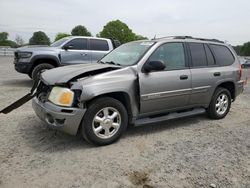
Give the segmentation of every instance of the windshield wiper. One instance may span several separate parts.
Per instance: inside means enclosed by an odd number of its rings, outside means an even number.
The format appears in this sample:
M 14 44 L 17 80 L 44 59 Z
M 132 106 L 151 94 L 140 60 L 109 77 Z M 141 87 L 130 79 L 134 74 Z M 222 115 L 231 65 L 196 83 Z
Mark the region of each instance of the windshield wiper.
M 106 63 L 104 62 L 99 60 L 97 63 L 104 64 Z
M 104 63 L 109 64 L 121 66 L 121 64 L 113 62 L 114 61 L 108 61 Z
M 116 63 L 112 61 L 110 61 L 104 62 L 100 60 L 96 63 L 105 64 L 109 64 L 121 66 L 121 64 L 117 63 Z

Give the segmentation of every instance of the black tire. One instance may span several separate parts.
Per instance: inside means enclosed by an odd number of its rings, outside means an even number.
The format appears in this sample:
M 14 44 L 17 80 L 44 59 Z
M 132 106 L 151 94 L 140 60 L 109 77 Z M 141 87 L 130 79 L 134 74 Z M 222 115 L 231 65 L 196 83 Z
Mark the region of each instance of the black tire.
M 231 101 L 232 101 L 231 97 L 231 93 L 226 89 L 224 88 L 218 87 L 214 93 L 214 94 L 210 103 L 209 107 L 207 108 L 207 112 L 208 116 L 212 119 L 221 119 L 225 117 L 229 111 L 231 106 Z M 216 107 L 217 100 L 219 100 L 219 97 L 223 96 L 221 95 L 226 95 L 228 99 L 228 104 L 224 113 L 224 110 L 223 112 L 222 110 L 220 115 L 217 111 L 217 108 L 220 108 L 218 107 Z
M 102 97 L 95 100 L 89 105 L 87 110 L 83 118 L 83 120 L 81 124 L 81 131 L 82 135 L 85 139 L 87 141 L 92 144 L 101 146 L 102 145 L 107 145 L 112 143 L 118 140 L 126 129 L 128 124 L 128 118 L 127 111 L 123 104 L 119 101 L 113 98 L 107 97 Z M 93 129 L 95 129 L 93 127 L 97 124 L 93 123 L 94 119 L 98 115 L 99 111 L 101 113 L 104 108 L 111 108 L 118 111 L 119 116 L 120 124 L 119 128 L 115 131 L 113 132 L 116 133 L 109 138 L 100 138 L 100 136 L 95 135 L 98 134 L 104 134 L 103 131 L 105 132 L 104 128 L 99 124 L 98 127 L 102 127 L 99 129 L 104 129 L 99 133 L 95 133 Z M 107 129 L 112 130 L 112 127 Z M 104 115 L 103 113 L 103 118 L 105 119 Z
M 40 74 L 42 71 L 54 68 L 54 66 L 50 64 L 46 63 L 41 63 L 43 64 L 38 64 L 38 65 L 34 67 L 31 73 L 31 77 L 34 81 L 38 79 Z

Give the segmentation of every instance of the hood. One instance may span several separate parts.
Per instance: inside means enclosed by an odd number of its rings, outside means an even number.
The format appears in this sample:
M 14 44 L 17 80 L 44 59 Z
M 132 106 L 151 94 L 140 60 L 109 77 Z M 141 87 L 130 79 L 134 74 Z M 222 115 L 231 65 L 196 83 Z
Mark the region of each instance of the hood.
M 61 84 L 69 82 L 74 81 L 77 79 L 89 76 L 95 75 L 114 70 L 119 69 L 122 67 L 108 64 L 92 63 L 94 64 L 89 64 L 73 65 L 56 68 L 49 70 L 46 71 L 41 74 L 41 79 L 46 83 L 50 85 Z
M 41 51 L 53 51 L 57 49 L 57 47 L 53 47 L 41 45 L 42 46 L 36 45 L 29 45 L 31 46 L 26 46 L 18 48 L 17 49 L 16 51 L 19 52 L 19 51 L 23 51 L 27 52 L 28 50 L 28 52 Z

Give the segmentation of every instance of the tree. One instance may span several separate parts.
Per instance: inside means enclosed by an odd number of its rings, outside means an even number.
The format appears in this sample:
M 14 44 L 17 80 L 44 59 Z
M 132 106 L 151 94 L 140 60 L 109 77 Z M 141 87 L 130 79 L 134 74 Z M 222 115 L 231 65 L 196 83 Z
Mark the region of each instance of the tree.
M 8 40 L 8 35 L 10 35 L 6 32 L 0 32 L 0 46 L 7 46 L 13 48 L 19 47 L 18 46 L 14 41 Z
M 107 38 L 111 38 L 119 40 L 122 43 L 124 43 L 135 40 L 135 35 L 129 27 L 124 23 L 119 20 L 114 20 L 116 21 L 111 21 L 106 24 L 103 28 L 103 29 L 98 35 L 101 37 Z
M 55 41 L 62 39 L 62 38 L 70 36 L 70 34 L 64 33 L 57 33 L 56 38 L 55 36 Z
M 238 55 L 240 55 L 240 51 L 242 46 L 240 45 L 236 45 L 238 46 L 233 46 L 233 48 L 237 54 Z
M 24 41 L 20 35 L 16 35 L 15 42 L 16 42 L 18 46 L 23 46 L 24 45 Z
M 43 32 L 41 31 L 37 31 L 39 32 L 34 32 L 32 37 L 30 38 L 29 43 L 29 44 L 34 45 L 48 45 L 50 44 L 50 40 L 48 36 Z
M 77 25 L 79 26 L 74 27 L 71 32 L 72 35 L 75 36 L 92 36 L 90 32 L 88 31 L 86 27 L 82 25 Z
M 246 42 L 248 43 L 244 43 L 240 50 L 240 55 L 245 56 L 250 56 L 250 42 Z
M 115 21 L 111 21 L 106 24 L 103 29 L 100 33 L 96 35 L 98 37 L 111 38 L 119 40 L 122 44 L 130 41 L 147 39 L 148 38 L 141 35 L 138 35 L 134 33 L 133 32 L 127 25 L 119 20 L 113 20 Z
M 0 32 L 0 41 L 4 41 L 8 39 L 8 35 L 10 35 L 6 32 Z
M 141 40 L 148 39 L 148 38 L 141 35 L 135 35 L 135 40 Z

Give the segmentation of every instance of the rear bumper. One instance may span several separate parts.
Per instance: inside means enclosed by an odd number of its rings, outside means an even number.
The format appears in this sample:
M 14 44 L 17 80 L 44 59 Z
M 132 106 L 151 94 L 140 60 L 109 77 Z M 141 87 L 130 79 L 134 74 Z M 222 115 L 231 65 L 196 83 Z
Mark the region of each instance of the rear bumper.
M 76 135 L 82 119 L 86 111 L 86 109 L 62 107 L 55 105 L 49 102 L 41 103 L 35 96 L 32 101 L 32 106 L 35 112 L 40 119 L 48 124 L 49 126 L 50 127 L 54 129 L 59 130 L 72 135 Z
M 21 73 L 28 74 L 31 72 L 32 64 L 28 62 L 23 63 L 25 62 L 14 62 L 14 66 L 16 71 Z
M 236 97 L 244 91 L 244 80 L 241 80 L 236 83 L 235 94 Z

